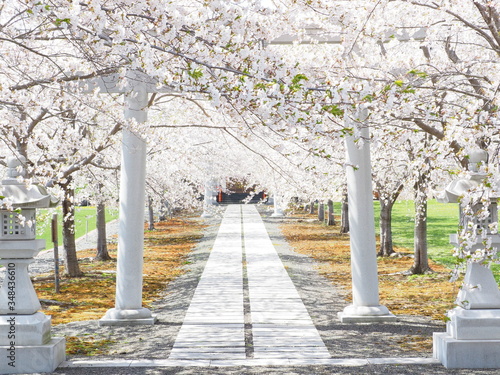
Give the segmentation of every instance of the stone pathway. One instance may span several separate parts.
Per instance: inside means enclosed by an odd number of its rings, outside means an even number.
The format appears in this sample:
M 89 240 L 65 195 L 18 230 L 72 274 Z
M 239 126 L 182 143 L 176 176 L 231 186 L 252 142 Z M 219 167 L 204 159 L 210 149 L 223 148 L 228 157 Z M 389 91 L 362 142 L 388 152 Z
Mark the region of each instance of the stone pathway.
M 212 359 L 239 360 L 251 358 L 260 359 L 279 359 L 296 358 L 311 359 L 330 358 L 330 354 L 320 337 L 306 309 L 271 242 L 261 218 L 255 207 L 248 205 L 232 205 L 227 208 L 218 233 L 214 246 L 170 355 L 169 359 Z M 244 304 L 249 304 L 250 314 L 250 322 L 245 322 Z
M 244 323 L 243 293 L 242 240 L 240 206 L 229 206 L 223 219 L 211 253 L 199 282 L 183 323 L 170 355 L 170 359 L 245 359 Z

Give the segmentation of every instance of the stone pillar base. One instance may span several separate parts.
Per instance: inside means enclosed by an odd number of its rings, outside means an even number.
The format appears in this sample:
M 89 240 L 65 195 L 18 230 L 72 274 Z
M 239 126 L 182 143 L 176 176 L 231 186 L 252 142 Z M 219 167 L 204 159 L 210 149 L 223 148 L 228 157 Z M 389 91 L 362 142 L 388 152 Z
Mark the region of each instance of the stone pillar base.
M 38 373 L 52 373 L 65 359 L 65 339 L 57 337 L 51 339 L 47 344 L 34 346 L 0 346 L 0 351 L 2 354 L 0 357 L 0 374 L 15 374 Z
M 145 325 L 154 325 L 157 320 L 156 316 L 151 314 L 150 310 L 145 308 L 124 310 L 114 308 L 107 311 L 104 317 L 99 320 L 99 326 L 122 326 Z
M 458 307 L 448 312 L 450 320 L 447 324 L 447 328 L 446 332 L 433 333 L 433 356 L 437 359 L 447 368 L 500 368 L 500 309 L 487 309 L 469 310 Z
M 366 323 L 383 322 L 387 322 L 396 321 L 397 317 L 389 311 L 386 307 L 382 305 L 376 306 L 360 306 L 348 305 L 343 311 L 338 313 L 338 317 L 342 323 Z
M 14 341 L 19 345 L 27 346 L 34 345 L 42 345 L 50 340 L 51 321 L 49 317 L 38 311 L 36 314 L 28 315 L 0 315 L 0 345 L 5 346 L 10 344 L 10 342 Z
M 447 368 L 500 368 L 500 340 L 459 340 L 452 337 L 445 332 L 433 333 L 433 357 L 437 359 Z

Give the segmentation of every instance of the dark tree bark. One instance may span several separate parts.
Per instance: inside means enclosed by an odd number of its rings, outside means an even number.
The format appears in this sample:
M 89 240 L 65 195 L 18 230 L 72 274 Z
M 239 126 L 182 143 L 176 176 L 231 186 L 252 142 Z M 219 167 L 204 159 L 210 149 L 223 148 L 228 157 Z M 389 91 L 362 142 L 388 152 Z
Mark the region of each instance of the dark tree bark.
M 314 214 L 315 210 L 315 203 L 313 199 L 310 203 L 309 212 L 309 214 Z
M 347 191 L 345 191 L 342 196 L 341 205 L 341 222 L 340 233 L 347 233 L 349 232 L 349 228 L 348 207 L 348 196 Z
M 329 199 L 327 204 L 328 208 L 327 215 L 327 225 L 331 226 L 335 225 L 334 212 L 334 208 L 333 201 L 330 199 Z
M 387 257 L 394 253 L 392 235 L 392 210 L 394 202 L 392 201 L 381 199 L 380 202 L 380 225 L 379 223 L 380 231 L 380 247 L 379 251 L 377 255 Z
M 393 248 L 392 229 L 392 211 L 394 204 L 405 186 L 401 182 L 394 191 L 390 193 L 386 193 L 383 191 L 381 186 L 377 186 L 377 191 L 379 196 L 380 206 L 380 221 L 379 225 L 380 229 L 380 248 L 377 255 L 385 257 L 389 256 L 395 252 Z
M 108 252 L 107 243 L 106 224 L 105 207 L 105 203 L 99 202 L 96 207 L 96 221 L 97 237 L 96 260 L 104 261 L 108 261 L 112 259 Z
M 148 217 L 149 223 L 148 230 L 153 230 L 155 229 L 154 222 L 154 215 L 153 204 L 153 200 L 151 196 L 148 196 Z
M 78 262 L 76 250 L 75 235 L 75 223 L 74 219 L 75 215 L 74 198 L 74 190 L 70 187 L 71 181 L 71 177 L 67 177 L 68 182 L 61 186 L 64 191 L 64 199 L 62 203 L 63 221 L 62 229 L 63 235 L 63 243 L 65 256 L 64 261 L 65 268 L 64 272 L 66 276 L 73 277 L 78 277 L 82 275 Z
M 320 222 L 324 222 L 325 218 L 325 213 L 324 206 L 323 202 L 319 202 L 318 205 L 318 219 Z
M 433 272 L 429 265 L 428 258 L 427 233 L 427 198 L 426 187 L 428 180 L 428 173 L 423 173 L 415 184 L 415 217 L 414 240 L 414 262 L 411 268 L 407 272 L 407 274 L 424 274 Z

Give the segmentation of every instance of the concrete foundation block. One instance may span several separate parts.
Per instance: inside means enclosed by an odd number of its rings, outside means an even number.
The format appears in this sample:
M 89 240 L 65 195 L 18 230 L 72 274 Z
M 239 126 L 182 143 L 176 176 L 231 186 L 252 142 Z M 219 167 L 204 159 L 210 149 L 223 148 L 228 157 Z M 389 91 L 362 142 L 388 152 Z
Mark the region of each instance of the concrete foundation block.
M 383 322 L 387 322 L 396 321 L 397 317 L 389 311 L 386 307 L 382 305 L 372 306 L 360 306 L 350 305 L 345 307 L 343 311 L 338 313 L 339 320 L 343 323 L 366 323 Z
M 50 336 L 51 322 L 49 317 L 40 312 L 30 315 L 6 315 L 0 316 L 0 346 L 6 346 L 10 345 L 10 342 L 15 341 L 17 345 L 21 345 L 25 346 L 30 345 L 42 345 L 50 341 L 51 335 Z
M 440 333 L 433 334 L 433 356 L 437 359 L 447 368 L 500 368 L 500 340 L 459 340 L 452 337 L 447 333 Z
M 112 308 L 106 312 L 105 316 L 99 320 L 99 326 L 123 326 L 146 325 L 153 325 L 157 322 L 157 317 L 152 314 L 150 310 L 146 308 L 128 309 L 124 309 Z
M 450 336 L 458 340 L 500 340 L 500 309 L 488 309 L 468 310 L 458 307 L 448 313 L 450 320 L 447 324 L 447 331 Z
M 65 338 L 52 338 L 47 344 L 35 346 L 0 346 L 0 374 L 18 374 L 52 372 L 65 360 Z

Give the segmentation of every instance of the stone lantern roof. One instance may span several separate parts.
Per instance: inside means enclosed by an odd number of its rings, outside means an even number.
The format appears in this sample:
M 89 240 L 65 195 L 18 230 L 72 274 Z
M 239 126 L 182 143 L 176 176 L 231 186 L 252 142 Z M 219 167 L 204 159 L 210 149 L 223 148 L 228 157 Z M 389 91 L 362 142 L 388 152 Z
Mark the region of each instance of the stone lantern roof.
M 54 207 L 58 204 L 58 200 L 51 196 L 43 186 L 36 184 L 27 187 L 24 183 L 19 181 L 17 177 L 23 177 L 25 174 L 24 166 L 26 159 L 21 156 L 19 157 L 10 157 L 7 162 L 8 167 L 7 176 L 1 183 L 0 190 L 0 195 L 1 195 L 10 199 L 14 208 L 28 209 L 45 208 Z
M 472 173 L 466 178 L 461 178 L 450 182 L 443 192 L 436 197 L 437 201 L 441 203 L 459 203 L 459 199 L 468 192 L 481 186 L 483 179 L 487 176 L 478 170 L 481 163 L 488 163 L 488 155 L 487 151 L 481 150 L 475 150 L 470 153 L 469 158 L 469 169 Z M 500 198 L 500 186 L 497 185 L 489 196 L 493 200 Z

